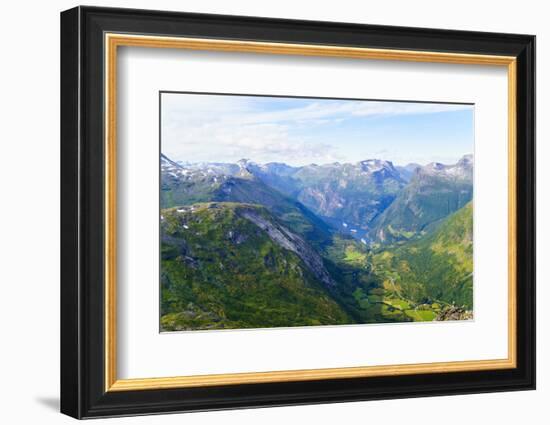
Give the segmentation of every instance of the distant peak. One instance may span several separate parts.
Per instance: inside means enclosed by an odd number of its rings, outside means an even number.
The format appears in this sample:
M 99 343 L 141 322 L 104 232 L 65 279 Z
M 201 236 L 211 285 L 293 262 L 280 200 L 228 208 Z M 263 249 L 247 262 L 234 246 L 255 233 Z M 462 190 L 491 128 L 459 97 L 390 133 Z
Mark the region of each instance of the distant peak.
M 248 158 L 244 158 L 239 160 L 238 159 L 237 163 L 241 169 L 245 169 L 249 166 L 251 165 L 255 165 L 255 163 L 249 159 Z
M 161 164 L 165 165 L 166 166 L 174 167 L 178 168 L 182 168 L 182 166 L 176 162 L 167 157 L 165 154 L 161 153 L 160 156 L 161 160 Z
M 173 161 L 166 156 L 166 155 L 162 153 L 160 154 L 161 160 L 169 162 L 175 162 Z
M 427 167 L 433 170 L 444 170 L 446 166 L 444 164 L 437 162 L 433 162 L 429 164 L 428 163 Z
M 474 161 L 473 154 L 466 154 L 459 160 L 457 164 L 462 165 L 469 165 L 473 164 L 473 159 Z
M 472 179 L 473 161 L 473 155 L 467 154 L 462 157 L 458 162 L 452 165 L 447 165 L 437 162 L 433 162 L 416 170 L 416 175 L 436 175 L 451 178 L 468 179 Z
M 365 159 L 367 160 L 360 161 L 359 164 L 364 171 L 373 172 L 379 171 L 383 169 L 394 170 L 393 164 L 391 161 L 376 159 Z

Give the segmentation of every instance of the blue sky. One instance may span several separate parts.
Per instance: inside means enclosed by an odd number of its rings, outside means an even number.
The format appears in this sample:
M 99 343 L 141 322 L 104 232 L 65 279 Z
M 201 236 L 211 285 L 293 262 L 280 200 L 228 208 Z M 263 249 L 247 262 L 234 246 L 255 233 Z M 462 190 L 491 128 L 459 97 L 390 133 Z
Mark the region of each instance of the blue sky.
M 336 162 L 354 162 L 374 158 L 389 160 L 400 166 L 412 162 L 423 164 L 431 162 L 454 163 L 465 154 L 474 152 L 474 106 L 466 105 L 381 101 L 314 99 L 172 93 L 163 93 L 161 97 L 162 106 L 161 125 L 161 151 L 174 160 L 194 162 L 235 162 L 242 158 L 247 158 L 259 163 L 282 162 L 293 165 Z

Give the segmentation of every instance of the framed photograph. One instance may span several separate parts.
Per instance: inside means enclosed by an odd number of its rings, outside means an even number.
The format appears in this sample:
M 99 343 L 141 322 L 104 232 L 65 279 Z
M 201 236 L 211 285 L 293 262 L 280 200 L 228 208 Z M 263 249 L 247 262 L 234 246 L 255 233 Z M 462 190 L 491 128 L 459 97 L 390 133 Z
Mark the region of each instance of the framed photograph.
M 79 418 L 535 389 L 535 36 L 89 7 L 78 7 L 61 13 L 61 190 L 62 194 L 61 369 L 61 412 Z

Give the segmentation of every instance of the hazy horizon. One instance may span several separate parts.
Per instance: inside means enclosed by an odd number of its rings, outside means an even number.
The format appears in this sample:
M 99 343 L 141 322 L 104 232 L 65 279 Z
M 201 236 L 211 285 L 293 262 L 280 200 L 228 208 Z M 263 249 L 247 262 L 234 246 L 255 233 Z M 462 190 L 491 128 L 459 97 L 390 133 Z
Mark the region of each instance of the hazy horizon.
M 398 166 L 416 163 L 423 165 L 433 162 L 454 165 L 463 155 L 474 152 L 474 105 L 412 102 L 276 97 L 261 96 L 176 93 L 161 93 L 161 151 L 171 160 L 189 163 L 235 163 L 241 159 L 248 158 L 260 164 L 279 162 L 293 166 L 322 165 L 333 163 L 354 163 L 370 159 L 387 160 Z
M 299 165 L 291 165 L 294 167 L 309 166 L 313 165 L 320 166 L 335 164 L 343 165 L 348 164 L 354 165 L 363 161 L 374 160 L 378 160 L 391 162 L 394 166 L 403 167 L 415 164 L 420 166 L 424 166 L 437 161 L 433 161 L 425 163 L 415 162 L 411 162 L 403 164 L 397 164 L 393 161 L 382 157 L 377 158 L 365 158 L 353 162 L 345 161 L 319 162 L 315 162 Z M 160 153 L 164 155 L 169 159 L 178 163 L 183 164 L 197 165 L 198 164 L 236 164 L 242 160 L 247 160 L 259 165 L 265 165 L 273 163 L 285 164 L 290 166 L 290 164 L 284 161 L 277 161 L 261 162 L 257 161 L 252 158 L 242 158 L 236 161 L 229 162 L 221 161 L 188 161 L 175 159 L 162 152 Z M 457 158 L 456 160 L 449 162 L 438 162 L 444 165 L 452 165 L 457 163 L 462 157 L 469 155 L 473 156 L 473 153 L 465 153 Z

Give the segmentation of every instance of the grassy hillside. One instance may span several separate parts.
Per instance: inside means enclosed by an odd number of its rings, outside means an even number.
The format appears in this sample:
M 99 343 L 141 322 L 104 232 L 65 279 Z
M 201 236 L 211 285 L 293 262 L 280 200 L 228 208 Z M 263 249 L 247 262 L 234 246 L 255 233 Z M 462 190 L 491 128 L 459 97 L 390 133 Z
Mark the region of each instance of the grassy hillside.
M 441 307 L 446 304 L 453 304 L 471 310 L 473 306 L 473 207 L 471 201 L 462 208 L 448 217 L 435 229 L 430 233 L 416 241 L 404 245 L 386 249 L 373 255 L 372 260 L 373 271 L 382 282 L 386 293 L 420 304 L 424 305 L 427 310 L 429 306 Z
M 246 211 L 252 211 L 264 220 L 272 222 L 277 221 L 265 208 L 244 204 L 221 202 L 219 203 L 197 204 L 184 208 L 173 208 L 162 210 L 161 299 L 161 329 L 165 331 L 195 329 L 244 328 L 333 324 L 349 323 L 354 321 L 330 296 L 327 289 L 320 284 L 313 271 L 296 253 L 284 248 L 268 235 L 267 231 L 246 218 Z
M 220 184 L 214 181 L 211 175 L 203 175 L 197 174 L 194 179 L 190 180 L 176 176 L 170 173 L 162 172 L 161 177 L 160 204 L 161 208 L 168 208 L 179 205 L 191 204 L 201 202 L 207 202 L 213 199 L 218 191 Z

